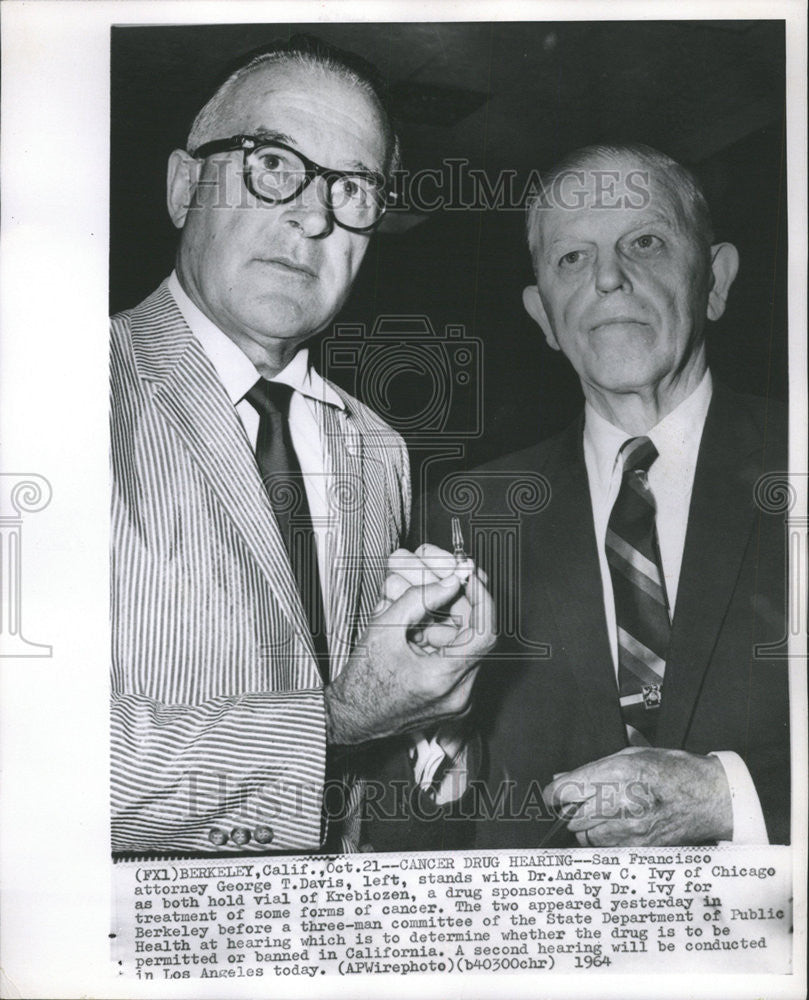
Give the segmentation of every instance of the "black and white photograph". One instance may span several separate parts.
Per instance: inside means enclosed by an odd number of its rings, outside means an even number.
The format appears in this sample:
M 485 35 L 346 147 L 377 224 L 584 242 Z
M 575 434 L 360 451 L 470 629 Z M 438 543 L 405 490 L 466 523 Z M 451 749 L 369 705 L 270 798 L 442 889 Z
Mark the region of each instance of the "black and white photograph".
M 63 38 L 16 2 L 4 29 L 3 429 L 13 428 L 2 474 L 2 647 L 6 781 L 2 862 L 4 922 L 22 926 L 34 867 L 51 888 L 71 869 L 87 896 L 65 895 L 34 937 L 6 936 L 3 996 L 370 996 L 390 986 L 401 995 L 799 997 L 805 987 L 806 761 L 806 250 L 805 15 L 796 5 L 692 8 L 541 4 L 446 10 L 302 4 L 134 4 L 66 4 Z M 72 25 L 101 89 L 88 100 L 31 84 L 50 44 L 69 68 Z M 49 923 L 92 942 L 92 961 L 41 971 Z
M 785 636 L 784 526 L 756 503 L 755 484 L 786 469 L 786 232 L 783 22 L 751 23 L 502 23 L 310 26 L 113 28 L 111 213 L 113 551 L 113 852 L 194 854 L 439 847 L 648 846 L 789 842 L 788 663 L 753 654 Z M 194 115 L 195 99 L 220 66 L 223 80 Z M 158 290 L 130 309 L 116 310 L 156 283 Z

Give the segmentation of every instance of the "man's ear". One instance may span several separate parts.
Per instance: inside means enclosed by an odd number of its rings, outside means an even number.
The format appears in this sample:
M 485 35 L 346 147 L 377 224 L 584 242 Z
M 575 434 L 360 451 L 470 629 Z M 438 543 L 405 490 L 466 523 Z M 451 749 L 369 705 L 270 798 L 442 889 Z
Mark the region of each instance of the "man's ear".
M 729 291 L 738 271 L 739 265 L 739 254 L 735 246 L 729 243 L 721 243 L 711 246 L 711 258 L 712 286 L 708 295 L 707 314 L 708 318 L 713 321 L 717 320 L 723 315 Z
M 184 226 L 188 210 L 192 202 L 202 165 L 202 161 L 196 159 L 186 152 L 178 149 L 173 151 L 169 157 L 167 171 L 167 205 L 169 215 L 174 225 L 179 229 Z
M 530 285 L 524 288 L 522 295 L 524 307 L 533 320 L 540 326 L 550 347 L 555 350 L 561 350 L 554 335 L 544 307 L 536 285 Z

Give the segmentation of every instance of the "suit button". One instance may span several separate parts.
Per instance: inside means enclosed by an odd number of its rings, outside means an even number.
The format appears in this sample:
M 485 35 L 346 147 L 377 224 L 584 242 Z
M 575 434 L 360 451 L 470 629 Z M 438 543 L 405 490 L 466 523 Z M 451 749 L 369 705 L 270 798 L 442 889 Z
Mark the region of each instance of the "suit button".
M 250 830 L 244 827 L 235 827 L 230 834 L 232 842 L 237 846 L 242 846 L 250 840 L 251 836 Z
M 221 846 L 228 840 L 228 836 L 226 832 L 220 828 L 213 827 L 209 832 L 208 838 L 211 843 L 216 846 Z
M 257 826 L 254 831 L 254 836 L 257 843 L 264 844 L 270 843 L 274 837 L 274 832 L 271 826 Z

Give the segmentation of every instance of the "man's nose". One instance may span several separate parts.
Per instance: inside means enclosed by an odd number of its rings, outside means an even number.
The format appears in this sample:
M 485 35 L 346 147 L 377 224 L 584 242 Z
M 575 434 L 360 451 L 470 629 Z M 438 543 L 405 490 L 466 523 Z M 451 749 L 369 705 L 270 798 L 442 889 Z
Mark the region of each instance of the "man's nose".
M 324 177 L 315 177 L 293 201 L 287 206 L 286 217 L 290 224 L 300 229 L 307 238 L 317 238 L 327 235 L 333 227 L 333 217 L 328 200 L 329 194 L 328 185 Z
M 630 281 L 619 255 L 613 250 L 599 252 L 596 262 L 595 273 L 595 282 L 597 291 L 604 294 L 620 289 L 631 290 Z

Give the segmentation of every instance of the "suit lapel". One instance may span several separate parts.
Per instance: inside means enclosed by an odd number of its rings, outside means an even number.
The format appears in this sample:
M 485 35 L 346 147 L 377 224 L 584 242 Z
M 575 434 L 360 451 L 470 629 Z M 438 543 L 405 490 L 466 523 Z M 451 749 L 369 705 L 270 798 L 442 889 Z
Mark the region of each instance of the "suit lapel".
M 281 609 L 310 649 L 312 645 L 302 606 L 281 535 L 260 477 L 250 445 L 237 414 L 203 349 L 186 325 L 165 283 L 132 314 L 132 341 L 137 367 L 143 378 L 154 383 L 154 404 L 181 440 L 268 580 Z
M 609 647 L 591 503 L 582 450 L 582 423 L 579 419 L 560 439 L 559 446 L 540 471 L 547 476 L 552 491 L 548 508 L 538 519 L 538 529 L 533 535 L 527 565 L 540 567 L 565 657 L 580 689 L 582 705 L 588 712 L 593 733 L 601 746 L 618 749 L 625 744 L 625 731 L 619 709 L 614 671 Z
M 761 443 L 752 424 L 744 420 L 733 404 L 731 393 L 722 386 L 716 386 L 706 421 L 696 469 L 664 687 L 664 695 L 656 741 L 659 745 L 678 747 L 685 741 L 695 705 L 739 572 L 754 522 L 753 485 L 761 469 Z
M 363 475 L 363 439 L 349 412 L 325 404 L 318 408 L 321 437 L 324 448 L 326 477 L 330 484 L 330 506 L 334 524 L 330 537 L 332 543 L 328 563 L 328 618 L 330 630 L 331 676 L 336 676 L 342 669 L 352 649 L 364 562 L 364 513 L 367 508 L 367 485 Z

